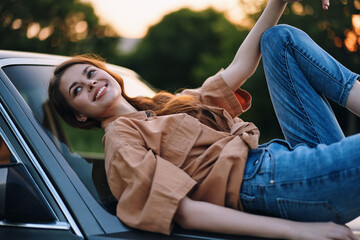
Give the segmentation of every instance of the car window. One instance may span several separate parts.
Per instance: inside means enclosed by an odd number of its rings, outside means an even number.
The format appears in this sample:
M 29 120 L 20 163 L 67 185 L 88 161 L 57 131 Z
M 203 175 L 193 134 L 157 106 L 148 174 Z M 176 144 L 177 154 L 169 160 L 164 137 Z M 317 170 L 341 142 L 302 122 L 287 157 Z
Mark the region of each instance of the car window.
M 103 149 L 101 140 L 103 133 L 101 129 L 87 131 L 73 128 L 66 124 L 57 114 L 48 102 L 47 92 L 48 82 L 52 75 L 54 70 L 54 66 L 39 66 L 19 65 L 17 66 L 10 66 L 3 69 L 33 112 L 35 117 L 44 128 L 47 133 L 53 140 L 69 164 L 74 170 L 87 188 L 98 201 L 110 211 L 114 211 L 114 199 L 110 192 L 106 179 L 104 164 Z
M 6 225 L 10 223 L 35 223 L 42 222 L 43 224 L 48 223 L 53 224 L 57 219 L 54 212 L 51 209 L 43 194 L 38 187 L 29 173 L 22 161 L 16 153 L 13 147 L 4 131 L 4 130 L 0 124 L 0 225 Z
M 115 211 L 116 202 L 109 189 L 106 178 L 104 166 L 104 152 L 102 144 L 102 139 L 103 133 L 102 129 L 88 130 L 84 130 L 73 128 L 66 124 L 58 115 L 48 102 L 47 90 L 49 81 L 55 68 L 54 66 L 38 65 L 10 65 L 2 68 L 31 109 L 35 117 L 44 128 L 47 133 L 52 139 L 67 161 L 97 201 L 102 204 L 105 208 L 111 212 Z M 132 97 L 139 95 L 152 97 L 155 93 L 147 84 L 140 80 L 136 73 L 130 70 L 109 65 L 111 70 L 121 75 L 124 80 L 125 89 L 128 95 Z

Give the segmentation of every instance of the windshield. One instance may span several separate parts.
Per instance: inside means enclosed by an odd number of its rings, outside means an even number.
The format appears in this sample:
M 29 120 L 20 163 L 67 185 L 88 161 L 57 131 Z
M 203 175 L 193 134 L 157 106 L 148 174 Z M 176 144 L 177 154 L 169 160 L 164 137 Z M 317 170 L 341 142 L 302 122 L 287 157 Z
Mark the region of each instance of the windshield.
M 3 69 L 33 112 L 35 117 L 44 128 L 45 130 L 52 139 L 67 161 L 74 170 L 85 185 L 96 199 L 111 211 L 113 211 L 113 204 L 114 200 L 107 185 L 103 159 L 104 152 L 101 140 L 103 135 L 102 129 L 88 130 L 75 129 L 66 124 L 55 112 L 48 103 L 47 90 L 49 80 L 53 74 L 55 66 L 31 65 L 15 65 L 2 68 Z M 124 72 L 120 73 L 124 80 L 126 91 L 131 96 L 139 92 L 143 95 L 151 96 L 155 93 L 145 84 L 135 77 L 135 73 L 125 69 Z M 118 69 L 111 68 L 116 72 Z

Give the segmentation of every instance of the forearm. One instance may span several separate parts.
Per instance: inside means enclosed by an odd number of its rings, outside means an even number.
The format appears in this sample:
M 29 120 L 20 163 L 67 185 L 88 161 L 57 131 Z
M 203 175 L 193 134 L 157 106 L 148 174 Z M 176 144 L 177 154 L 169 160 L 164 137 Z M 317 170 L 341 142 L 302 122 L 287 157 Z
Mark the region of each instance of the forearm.
M 269 0 L 268 4 L 260 17 L 239 48 L 231 64 L 227 67 L 223 73 L 223 77 L 231 89 L 235 90 L 241 86 L 255 71 L 259 63 L 261 57 L 260 44 L 261 37 L 264 32 L 268 29 L 277 24 L 285 8 L 287 3 L 281 0 Z
M 255 215 L 250 214 L 204 202 L 194 201 L 186 198 L 180 203 L 179 208 L 174 220 L 183 227 L 189 229 L 230 234 L 255 236 L 271 238 L 290 238 L 292 228 L 291 224 L 295 223 L 285 220 Z
M 249 214 L 209 203 L 206 202 L 194 201 L 186 197 L 180 201 L 174 220 L 174 221 L 184 228 L 189 229 L 229 234 L 253 236 L 271 238 L 306 240 L 331 239 L 347 239 L 356 240 L 357 238 L 350 229 L 345 226 L 335 224 L 330 222 L 326 223 L 311 223 L 297 222 L 276 218 Z

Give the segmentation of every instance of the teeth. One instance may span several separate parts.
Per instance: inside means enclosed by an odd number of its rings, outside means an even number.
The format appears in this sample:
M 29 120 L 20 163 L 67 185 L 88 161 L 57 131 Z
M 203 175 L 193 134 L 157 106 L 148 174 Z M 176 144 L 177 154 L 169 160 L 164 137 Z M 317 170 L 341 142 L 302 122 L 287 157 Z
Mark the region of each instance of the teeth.
M 107 86 L 103 86 L 98 92 L 95 97 L 95 101 L 97 99 L 106 87 Z

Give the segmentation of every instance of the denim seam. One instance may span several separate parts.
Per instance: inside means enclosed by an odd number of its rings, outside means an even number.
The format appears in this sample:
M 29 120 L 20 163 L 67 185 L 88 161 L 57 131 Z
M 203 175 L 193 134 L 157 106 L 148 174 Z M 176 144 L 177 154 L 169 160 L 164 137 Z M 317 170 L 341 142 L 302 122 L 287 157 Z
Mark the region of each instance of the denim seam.
M 267 204 L 266 204 L 267 202 L 265 198 L 265 190 L 264 186 L 258 186 L 259 194 L 260 192 L 259 196 L 260 195 L 259 199 L 261 208 L 263 209 L 267 209 Z
M 268 152 L 270 160 L 270 181 L 276 179 L 276 173 L 275 168 L 276 170 L 276 164 L 275 157 L 273 157 L 270 150 L 268 150 Z
M 295 50 L 305 58 L 309 62 L 315 67 L 318 69 L 330 78 L 336 83 L 343 88 L 344 86 L 330 73 L 326 71 L 326 68 L 323 68 L 320 63 L 319 63 L 311 58 L 305 51 L 301 51 L 303 50 L 297 48 L 296 45 L 292 44 L 291 45 L 292 49 Z
M 295 205 L 305 204 L 308 206 L 312 205 L 313 206 L 320 206 L 327 209 L 329 211 L 333 214 L 334 214 L 338 222 L 341 222 L 344 218 L 344 214 L 332 204 L 329 201 L 325 200 L 319 201 L 299 200 L 286 198 L 276 198 L 276 202 L 280 212 L 282 216 L 286 216 L 284 217 L 288 219 L 288 215 L 286 210 L 286 206 L 283 205 L 290 205 L 288 204 Z
M 292 44 L 291 43 L 291 48 L 296 51 L 304 57 L 304 59 L 305 59 L 315 67 L 326 75 L 331 79 L 333 80 L 333 82 L 340 86 L 343 90 L 338 100 L 338 102 L 341 106 L 345 106 L 346 102 L 347 101 L 343 99 L 347 99 L 348 94 L 352 86 L 356 79 L 352 80 L 354 75 L 356 76 L 356 74 L 352 73 L 345 83 L 345 85 L 341 84 L 332 74 L 326 71 L 326 68 L 322 67 L 318 62 L 314 60 L 303 51 L 300 49 L 296 48 L 296 45 Z
M 345 169 L 340 170 L 342 171 L 338 171 L 330 172 L 330 173 L 314 177 L 309 178 L 301 179 L 290 181 L 275 182 L 274 184 L 270 184 L 264 185 L 262 186 L 266 187 L 275 186 L 273 185 L 281 186 L 291 184 L 300 184 L 300 182 L 305 183 L 303 182 L 308 182 L 319 181 L 325 178 L 329 178 L 330 176 L 339 175 L 344 172 L 349 171 L 355 171 L 358 169 L 360 172 L 360 166 L 355 166 Z
M 318 133 L 317 132 L 315 127 L 310 118 L 308 113 L 305 108 L 299 95 L 296 90 L 296 86 L 295 88 L 290 72 L 290 71 L 288 67 L 288 62 L 286 56 L 286 54 L 284 54 L 285 62 L 288 75 L 290 82 L 291 80 L 292 87 L 296 96 L 300 103 L 302 110 L 305 114 L 307 117 L 307 119 L 313 130 L 316 135 L 316 139 L 317 138 L 319 143 L 321 143 L 322 142 L 320 138 Z M 288 41 L 285 46 L 284 52 L 288 52 L 287 48 L 292 48 L 290 49 L 297 50 L 293 48 L 292 47 L 292 45 L 290 41 Z M 291 46 L 289 46 L 290 44 Z
M 248 194 L 249 192 L 249 180 L 243 180 L 241 184 L 240 193 L 243 193 Z

